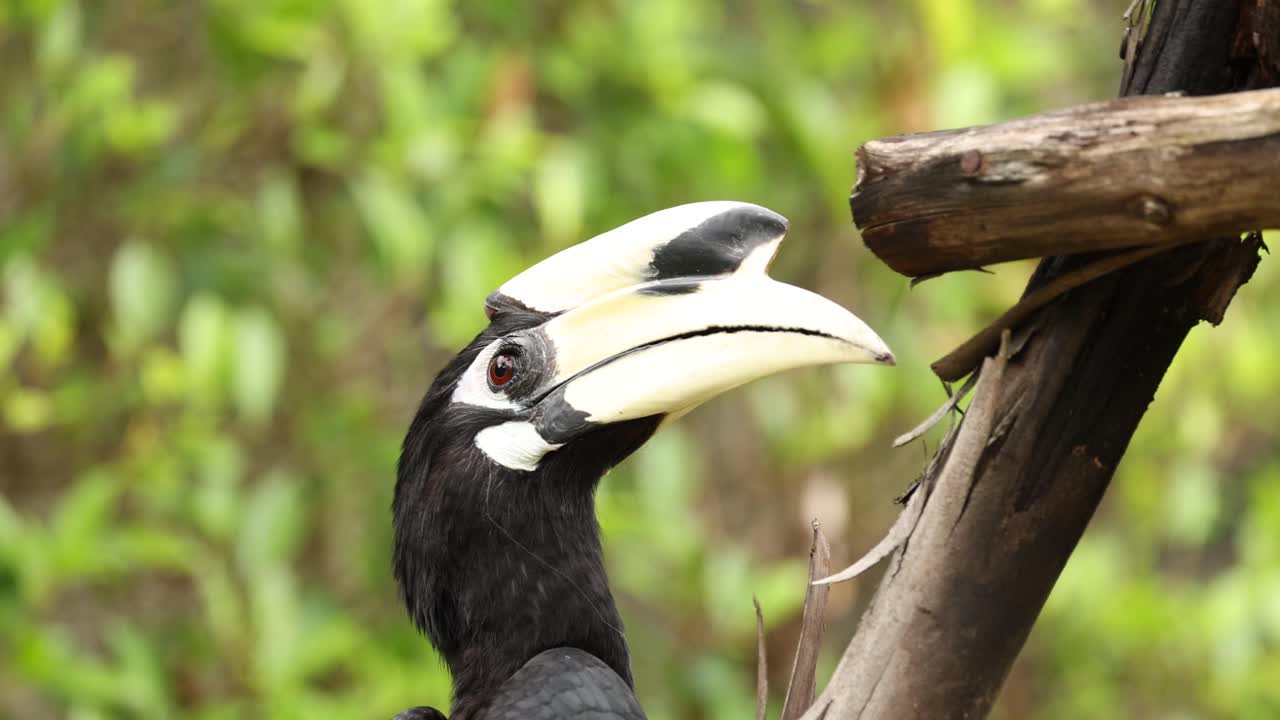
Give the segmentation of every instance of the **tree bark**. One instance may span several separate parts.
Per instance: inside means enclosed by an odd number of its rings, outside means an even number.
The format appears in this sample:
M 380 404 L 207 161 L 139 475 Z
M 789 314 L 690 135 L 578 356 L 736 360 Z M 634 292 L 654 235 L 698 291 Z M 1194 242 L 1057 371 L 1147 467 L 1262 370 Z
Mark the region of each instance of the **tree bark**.
M 1205 97 L 1132 97 L 1058 110 L 995 125 L 887 138 L 868 142 L 857 153 L 859 173 L 850 204 L 865 243 L 886 265 L 907 276 L 922 276 L 1019 259 L 1120 249 L 1138 245 L 1171 244 L 1263 227 L 1280 227 L 1280 163 L 1257 160 L 1280 155 L 1280 88 Z
M 913 503 L 922 508 L 913 533 L 891 558 L 889 568 L 833 678 L 805 718 L 980 718 L 988 713 L 1047 596 L 1090 519 L 1162 377 L 1189 329 L 1214 309 L 1221 310 L 1256 266 L 1258 244 L 1232 236 L 1181 246 L 1060 296 L 1015 330 L 1004 361 L 989 361 L 970 411 L 924 479 Z M 1202 95 L 1275 83 L 1274 48 L 1280 33 L 1271 0 L 1159 0 L 1145 36 L 1126 69 L 1122 94 L 1159 94 L 1176 91 Z M 1054 256 L 1043 260 L 1029 284 L 1029 292 L 1088 261 Z

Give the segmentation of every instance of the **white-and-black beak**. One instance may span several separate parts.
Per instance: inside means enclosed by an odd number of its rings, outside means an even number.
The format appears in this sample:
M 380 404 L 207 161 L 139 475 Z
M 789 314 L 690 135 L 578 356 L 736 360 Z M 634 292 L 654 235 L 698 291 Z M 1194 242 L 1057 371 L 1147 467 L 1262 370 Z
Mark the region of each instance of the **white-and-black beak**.
M 483 348 L 458 382 L 452 401 L 510 411 L 512 419 L 480 431 L 475 442 L 493 461 L 512 469 L 533 470 L 544 455 L 601 425 L 657 415 L 677 416 L 731 388 L 786 369 L 843 362 L 893 364 L 895 358 L 881 338 L 851 312 L 814 293 L 770 279 L 766 272 L 788 227 L 785 218 L 760 206 L 734 202 L 707 202 L 681 206 L 654 213 L 554 255 L 510 280 L 491 296 L 486 307 L 492 318 L 506 312 L 536 313 L 546 321 L 499 337 Z

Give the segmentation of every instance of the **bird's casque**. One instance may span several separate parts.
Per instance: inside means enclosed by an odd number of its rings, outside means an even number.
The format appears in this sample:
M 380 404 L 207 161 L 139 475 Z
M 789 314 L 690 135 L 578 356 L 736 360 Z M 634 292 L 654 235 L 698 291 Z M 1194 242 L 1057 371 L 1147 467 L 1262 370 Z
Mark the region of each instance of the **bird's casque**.
M 888 347 L 866 324 L 838 305 L 816 294 L 770 279 L 766 272 L 788 227 L 785 218 L 763 207 L 739 202 L 703 202 L 653 213 L 554 255 L 506 282 L 485 301 L 488 326 L 440 372 L 423 400 L 404 441 L 393 503 L 395 534 L 394 570 L 410 615 L 442 655 L 454 678 L 452 718 L 643 718 L 634 694 L 623 627 L 608 586 L 594 511 L 594 490 L 603 474 L 643 444 L 663 424 L 737 385 L 789 368 L 843 362 L 894 363 Z M 401 718 L 442 718 L 436 709 L 421 707 L 401 713 Z

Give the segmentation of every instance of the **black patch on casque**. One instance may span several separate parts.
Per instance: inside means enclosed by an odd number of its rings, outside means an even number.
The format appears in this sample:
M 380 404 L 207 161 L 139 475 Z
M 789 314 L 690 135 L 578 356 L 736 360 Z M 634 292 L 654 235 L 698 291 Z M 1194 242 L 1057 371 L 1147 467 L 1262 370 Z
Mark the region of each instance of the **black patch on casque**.
M 781 215 L 757 206 L 743 206 L 721 213 L 684 232 L 656 250 L 650 263 L 649 280 L 713 276 L 733 273 L 755 248 L 784 234 L 787 228 L 787 221 Z

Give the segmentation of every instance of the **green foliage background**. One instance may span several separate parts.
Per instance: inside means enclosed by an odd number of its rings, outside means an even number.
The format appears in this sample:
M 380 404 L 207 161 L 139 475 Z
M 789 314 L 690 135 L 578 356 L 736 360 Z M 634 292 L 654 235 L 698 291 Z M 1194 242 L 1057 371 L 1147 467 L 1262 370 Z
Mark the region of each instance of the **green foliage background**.
M 605 481 L 598 501 L 615 585 L 628 623 L 641 698 L 653 719 L 751 717 L 754 591 L 766 608 L 775 689 L 784 686 L 796 630 L 810 517 L 821 518 L 841 560 L 869 547 L 892 519 L 891 500 L 924 465 L 921 446 L 890 452 L 887 443 L 944 399 L 926 366 L 1015 299 L 1028 266 L 934 280 L 913 291 L 870 258 L 847 219 L 856 144 L 879 135 L 992 121 L 1114 94 L 1122 2 L 1072 0 L 765 1 L 139 0 L 12 0 L 0 6 L 0 718 L 380 718 L 417 703 L 448 705 L 448 675 L 404 617 L 389 572 L 389 499 L 401 433 L 437 367 L 482 326 L 481 299 L 510 275 L 551 252 L 655 209 L 694 200 L 729 198 L 759 202 L 789 215 L 794 226 L 774 274 L 838 299 L 880 330 L 900 357 L 898 369 L 834 368 L 776 377 L 718 400 L 659 437 Z M 1280 280 L 1267 260 L 1218 328 L 1194 330 L 1123 463 L 1105 506 L 1068 567 L 999 702 L 999 718 L 1270 718 L 1280 716 L 1280 473 L 1276 319 Z M 876 579 L 833 593 L 828 670 Z

